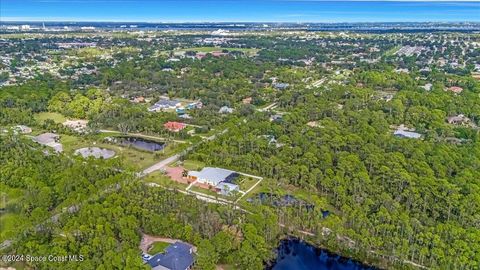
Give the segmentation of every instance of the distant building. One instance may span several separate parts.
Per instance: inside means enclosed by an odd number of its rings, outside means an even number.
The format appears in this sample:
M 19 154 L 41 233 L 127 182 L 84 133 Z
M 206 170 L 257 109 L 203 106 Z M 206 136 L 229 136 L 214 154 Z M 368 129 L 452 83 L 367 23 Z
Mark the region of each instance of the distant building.
M 138 96 L 131 100 L 131 102 L 136 103 L 145 103 L 145 98 L 142 96 Z
M 448 117 L 447 121 L 448 121 L 449 124 L 460 125 L 465 125 L 469 123 L 470 123 L 470 119 L 465 116 L 462 114 L 460 114 L 460 115 Z
M 155 112 L 156 112 L 168 109 L 175 109 L 182 106 L 181 102 L 177 100 L 161 99 L 148 109 L 148 111 Z
M 447 87 L 446 91 L 450 91 L 456 93 L 454 94 L 458 94 L 462 92 L 463 90 L 463 88 L 457 86 L 453 86 L 448 88 Z
M 164 253 L 159 253 L 148 259 L 147 264 L 151 266 L 153 270 L 186 270 L 191 269 L 194 264 L 193 247 L 189 244 L 182 242 L 178 241 L 173 244 L 169 245 L 166 249 Z
M 221 195 L 228 196 L 232 195 L 234 192 L 238 192 L 240 190 L 238 185 L 230 183 L 224 182 L 220 182 L 216 187 Z
M 273 83 L 272 85 L 275 89 L 280 90 L 284 90 L 288 88 L 289 86 L 289 84 L 287 83 Z
M 243 99 L 242 102 L 244 104 L 251 104 L 252 102 L 252 97 L 247 97 Z
M 270 121 L 275 122 L 281 122 L 283 119 L 283 115 L 279 114 L 275 114 L 270 117 Z
M 222 114 L 228 114 L 233 113 L 233 111 L 234 109 L 227 106 L 224 106 L 220 108 L 218 112 Z
M 170 122 L 165 123 L 164 126 L 167 130 L 174 132 L 178 132 L 182 130 L 186 127 L 186 124 L 178 122 L 168 121 Z
M 408 138 L 417 139 L 421 138 L 422 135 L 418 133 L 410 131 L 403 130 L 399 129 L 397 129 L 394 133 L 395 136 L 403 138 Z
M 430 83 L 428 83 L 423 86 L 420 87 L 427 91 L 430 91 L 431 90 L 433 85 Z

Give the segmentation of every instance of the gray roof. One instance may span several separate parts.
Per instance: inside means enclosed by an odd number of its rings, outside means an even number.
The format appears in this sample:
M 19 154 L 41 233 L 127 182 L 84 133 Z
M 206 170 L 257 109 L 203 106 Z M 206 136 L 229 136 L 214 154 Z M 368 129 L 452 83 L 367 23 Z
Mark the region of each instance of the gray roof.
M 189 175 L 197 177 L 199 179 L 203 179 L 208 180 L 208 181 L 213 183 L 214 186 L 218 185 L 220 182 L 227 181 L 232 177 L 232 175 L 236 176 L 237 175 L 235 171 L 227 170 L 227 169 L 208 167 L 204 167 L 200 172 L 196 171 L 191 171 L 190 170 Z
M 273 87 L 277 89 L 285 89 L 290 86 L 289 85 L 288 83 L 273 83 Z
M 407 131 L 403 130 L 396 130 L 394 133 L 395 136 L 403 137 L 408 138 L 412 138 L 417 139 L 421 137 L 422 135 L 418 133 L 414 132 Z
M 154 104 L 161 107 L 174 107 L 179 103 L 181 102 L 177 100 L 170 100 L 162 99 L 160 100 Z
M 231 113 L 233 112 L 233 108 L 231 108 L 227 106 L 224 106 L 219 109 L 219 113 Z
M 188 269 L 194 263 L 194 258 L 192 252 L 192 247 L 188 244 L 179 241 L 167 247 L 164 253 L 160 253 L 156 255 L 146 262 L 154 269 L 160 269 L 183 270 Z
M 237 191 L 239 190 L 239 186 L 235 184 L 224 182 L 220 182 L 216 187 L 220 189 L 220 192 L 224 195 L 231 195 L 229 194 L 233 191 Z

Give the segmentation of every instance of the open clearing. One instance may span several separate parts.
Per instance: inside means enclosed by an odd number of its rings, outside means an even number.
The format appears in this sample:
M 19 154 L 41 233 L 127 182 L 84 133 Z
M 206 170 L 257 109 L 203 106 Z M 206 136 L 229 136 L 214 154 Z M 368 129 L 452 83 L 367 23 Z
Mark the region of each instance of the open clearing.
M 66 121 L 68 119 L 62 115 L 62 114 L 50 112 L 42 112 L 40 113 L 35 114 L 34 118 L 39 122 L 41 123 L 46 120 L 49 119 L 53 120 L 56 123 L 62 123 Z

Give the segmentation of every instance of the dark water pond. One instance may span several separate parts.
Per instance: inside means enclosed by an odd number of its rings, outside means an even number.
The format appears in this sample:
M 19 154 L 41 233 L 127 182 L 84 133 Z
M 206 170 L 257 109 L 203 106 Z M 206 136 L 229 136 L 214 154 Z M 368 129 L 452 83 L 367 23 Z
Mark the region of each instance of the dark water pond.
M 165 143 L 146 139 L 145 138 L 135 137 L 120 137 L 117 139 L 119 144 L 125 145 L 132 146 L 139 149 L 149 151 L 153 151 L 153 152 L 161 150 L 165 147 Z
M 271 266 L 266 267 L 267 270 L 377 270 L 377 268 L 365 265 L 359 262 L 327 251 L 322 249 L 319 249 L 307 243 L 295 238 L 289 238 L 281 241 L 277 251 L 277 257 Z

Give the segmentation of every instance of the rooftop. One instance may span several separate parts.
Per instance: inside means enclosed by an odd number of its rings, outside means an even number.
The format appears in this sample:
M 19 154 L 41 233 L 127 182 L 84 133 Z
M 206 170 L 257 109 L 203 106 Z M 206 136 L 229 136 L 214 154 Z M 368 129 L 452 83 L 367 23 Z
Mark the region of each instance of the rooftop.
M 187 269 L 194 263 L 194 258 L 192 252 L 192 247 L 188 244 L 181 242 L 176 242 L 166 248 L 165 252 L 157 254 L 146 262 L 154 269 L 160 269 L 183 270 Z
M 198 179 L 204 180 L 208 180 L 208 182 L 210 182 L 215 186 L 217 186 L 220 182 L 227 181 L 227 182 L 237 175 L 238 174 L 234 171 L 229 170 L 221 168 L 205 167 L 200 172 L 196 171 L 191 171 L 189 172 L 189 176 L 193 176 L 197 178 Z

